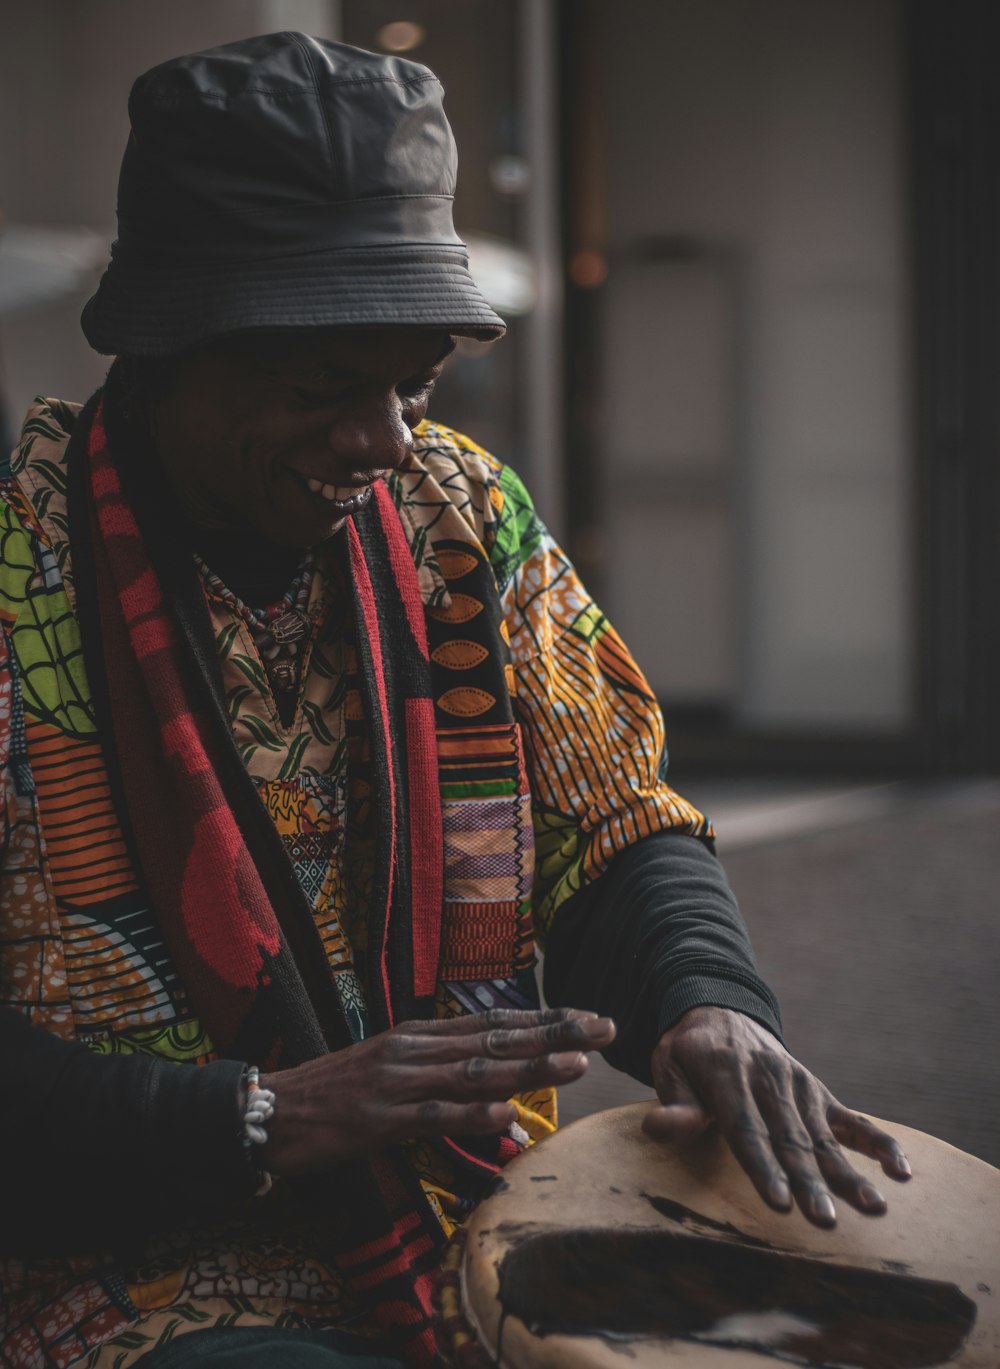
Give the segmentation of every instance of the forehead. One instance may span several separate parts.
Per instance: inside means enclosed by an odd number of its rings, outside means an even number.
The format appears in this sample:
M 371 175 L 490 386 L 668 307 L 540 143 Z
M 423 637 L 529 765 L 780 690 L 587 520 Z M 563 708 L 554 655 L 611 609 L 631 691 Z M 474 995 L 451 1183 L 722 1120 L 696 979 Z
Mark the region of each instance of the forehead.
M 407 375 L 432 368 L 453 350 L 454 340 L 443 330 L 398 326 L 385 328 L 353 327 L 313 329 L 256 330 L 222 339 L 207 350 L 212 358 L 235 364 L 269 368 L 296 373 L 304 370 L 337 374 L 377 375 L 399 372 Z

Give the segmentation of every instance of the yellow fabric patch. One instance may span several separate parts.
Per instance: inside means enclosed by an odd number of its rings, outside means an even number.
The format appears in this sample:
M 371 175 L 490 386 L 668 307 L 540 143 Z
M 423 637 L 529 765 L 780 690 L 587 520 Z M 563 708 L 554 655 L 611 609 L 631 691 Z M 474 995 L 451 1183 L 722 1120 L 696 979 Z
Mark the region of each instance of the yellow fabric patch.
M 178 1301 L 188 1274 L 187 1264 L 156 1280 L 139 1284 L 128 1284 L 127 1289 L 132 1302 L 140 1312 L 151 1311 L 169 1306 Z

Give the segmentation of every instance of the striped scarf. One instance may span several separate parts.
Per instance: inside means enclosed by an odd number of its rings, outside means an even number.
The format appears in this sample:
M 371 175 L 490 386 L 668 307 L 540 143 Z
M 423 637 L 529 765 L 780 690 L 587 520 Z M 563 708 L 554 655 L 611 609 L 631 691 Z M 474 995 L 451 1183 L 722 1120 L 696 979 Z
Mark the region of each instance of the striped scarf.
M 233 741 L 209 616 L 181 518 L 171 509 L 144 424 L 130 416 L 117 366 L 87 406 L 74 429 L 69 460 L 69 510 L 80 626 L 99 730 L 122 827 L 176 969 L 220 1056 L 286 1068 L 351 1044 L 350 1032 L 308 903 Z M 437 732 L 450 721 L 435 710 L 434 671 L 414 563 L 391 496 L 379 481 L 373 498 L 347 525 L 341 548 L 354 597 L 355 625 L 377 814 L 376 875 L 368 916 L 369 1011 L 374 1031 L 406 1018 L 432 1016 L 442 954 L 443 849 Z M 331 1257 L 410 1365 L 425 1366 L 435 1359 L 430 1308 L 443 1234 L 402 1151 L 390 1151 L 311 1181 L 315 1199 L 330 1211 Z M 502 974 L 523 931 L 523 907 L 508 906 L 502 926 L 484 928 L 477 944 L 452 946 L 451 957 Z M 452 1158 L 488 1183 L 513 1144 L 497 1137 L 489 1154 L 470 1153 L 444 1140 Z M 487 614 L 496 645 L 485 667 L 495 672 L 496 725 L 511 722 L 497 619 Z

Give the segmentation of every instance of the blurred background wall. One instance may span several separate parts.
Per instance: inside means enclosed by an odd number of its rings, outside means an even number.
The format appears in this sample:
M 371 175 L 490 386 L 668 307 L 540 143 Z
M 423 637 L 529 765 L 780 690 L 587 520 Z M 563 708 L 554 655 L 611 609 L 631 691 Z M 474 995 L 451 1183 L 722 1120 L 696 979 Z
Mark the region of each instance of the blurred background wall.
M 426 61 L 443 77 L 462 162 L 455 216 L 488 293 L 512 326 L 499 348 L 464 344 L 436 399 L 435 412 L 517 466 L 668 705 L 675 756 L 694 771 L 769 767 L 876 774 L 995 771 L 1000 762 L 994 586 L 997 582 L 996 191 L 996 6 L 984 0 L 490 0 L 37 0 L 31 6 L 0 0 L 0 380 L 8 438 L 36 390 L 83 399 L 100 381 L 106 362 L 88 352 L 76 320 L 107 252 L 131 79 L 158 60 L 253 32 L 293 27 Z
M 989 2 L 916 0 L 698 0 L 587 0 L 562 6 L 562 132 L 566 282 L 567 468 L 583 477 L 569 492 L 572 549 L 668 704 L 674 757 L 701 768 L 797 768 L 891 774 L 991 770 L 1000 765 L 1000 743 L 992 700 L 999 682 L 996 619 L 998 476 L 997 185 L 1000 113 L 994 77 L 1000 14 Z
M 849 4 L 661 0 L 636 6 L 636 22 L 620 29 L 611 6 L 601 9 L 607 102 L 607 276 L 601 369 L 604 447 L 615 455 L 600 467 L 609 607 L 664 696 L 748 726 L 902 729 L 913 715 L 913 608 L 906 593 L 914 545 L 907 470 L 913 385 L 908 368 L 911 306 L 899 14 L 894 0 Z M 660 585 L 662 612 L 652 619 L 643 586 Z

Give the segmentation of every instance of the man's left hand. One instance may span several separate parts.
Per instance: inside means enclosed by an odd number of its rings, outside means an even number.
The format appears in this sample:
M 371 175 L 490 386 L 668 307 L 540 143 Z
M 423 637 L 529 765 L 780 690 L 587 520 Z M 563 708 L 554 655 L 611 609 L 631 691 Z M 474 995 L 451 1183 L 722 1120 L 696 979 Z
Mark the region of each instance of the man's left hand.
M 900 1144 L 867 1119 L 847 1109 L 764 1028 L 738 1011 L 702 1006 L 689 1011 L 661 1037 L 652 1055 L 652 1076 L 661 1105 L 649 1112 L 643 1127 L 650 1137 L 684 1145 L 696 1140 L 714 1120 L 764 1201 L 777 1211 L 790 1211 L 794 1200 L 808 1221 L 827 1228 L 836 1223 L 835 1194 L 866 1215 L 881 1215 L 886 1209 L 886 1200 L 876 1188 L 853 1169 L 841 1147 L 846 1147 L 878 1160 L 885 1174 L 896 1180 L 909 1179 L 911 1171 Z

